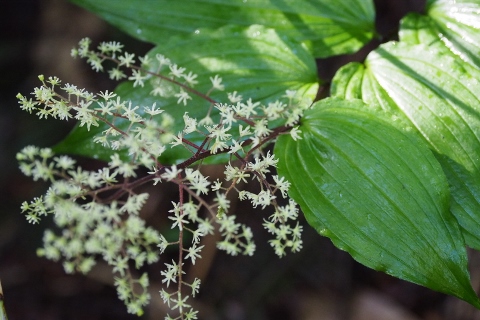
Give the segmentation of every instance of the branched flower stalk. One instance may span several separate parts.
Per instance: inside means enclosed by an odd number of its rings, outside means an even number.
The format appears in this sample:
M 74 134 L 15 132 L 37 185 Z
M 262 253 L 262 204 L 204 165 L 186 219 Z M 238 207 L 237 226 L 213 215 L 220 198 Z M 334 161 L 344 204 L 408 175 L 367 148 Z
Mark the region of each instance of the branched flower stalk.
M 143 87 L 147 79 L 153 87 L 151 94 L 159 99 L 169 96 L 177 98 L 179 106 L 186 106 L 196 96 L 209 103 L 210 107 L 202 119 L 191 118 L 186 111 L 182 119 L 176 119 L 155 105 L 139 106 L 111 92 L 105 91 L 94 94 L 70 84 L 62 85 L 59 78 L 39 76 L 42 85 L 33 89 L 33 99 L 17 94 L 21 108 L 30 113 L 34 113 L 41 119 L 51 117 L 62 120 L 74 119 L 89 130 L 101 124 L 107 128 L 92 141 L 111 151 L 110 161 L 99 171 L 87 171 L 78 166 L 73 158 L 65 155 L 55 155 L 51 149 L 28 146 L 16 155 L 22 172 L 35 180 L 49 181 L 51 185 L 45 194 L 23 203 L 21 209 L 30 223 L 38 224 L 43 216 L 52 216 L 59 231 L 46 230 L 43 239 L 43 247 L 37 251 L 39 255 L 55 261 L 62 260 L 66 273 L 88 273 L 100 257 L 111 266 L 119 298 L 126 303 L 128 312 L 140 315 L 151 298 L 148 292 L 149 280 L 147 273 L 138 275 L 138 270 L 146 264 L 157 262 L 168 246 L 178 246 L 178 260 L 164 263 L 165 269 L 161 271 L 163 288 L 160 292 L 161 299 L 171 308 L 173 316 L 167 315 L 166 319 L 197 319 L 198 311 L 191 307 L 189 299 L 199 293 L 200 279 L 195 279 L 191 284 L 184 281 L 185 263 L 194 264 L 201 256 L 201 238 L 215 232 L 222 234 L 216 247 L 232 255 L 253 255 L 256 249 L 251 229 L 246 225 L 239 223 L 230 208 L 227 193 L 236 192 L 241 201 L 250 201 L 253 207 L 274 207 L 274 213 L 264 218 L 263 225 L 273 236 L 269 243 L 280 258 L 289 250 L 295 253 L 302 248 L 302 227 L 298 221 L 298 206 L 287 194 L 291 183 L 273 173 L 278 161 L 266 148 L 281 134 L 289 134 L 295 139 L 299 138 L 299 130 L 295 126 L 309 104 L 297 100 L 295 91 L 287 91 L 284 98 L 264 105 L 251 99 L 245 100 L 236 92 L 228 93 L 224 104 L 209 97 L 214 90 L 223 91 L 225 87 L 218 75 L 209 79 L 213 85 L 205 94 L 192 88 L 198 83 L 196 75 L 173 63 L 163 55 L 138 57 L 141 66 L 135 65 L 135 55 L 122 51 L 123 46 L 116 42 L 101 43 L 96 51 L 90 49 L 91 41 L 85 37 L 72 52 L 73 57 L 85 58 L 95 71 L 104 71 L 106 62 L 114 65 L 107 72 L 112 80 L 129 79 L 135 87 Z M 149 197 L 149 193 L 139 193 L 138 188 L 148 183 L 156 185 L 162 181 L 178 185 L 179 197 L 167 214 L 173 229 L 178 229 L 178 241 L 170 242 L 156 230 L 148 226 L 139 214 Z M 225 180 L 210 181 L 200 170 L 202 160 L 219 155 L 230 156 L 224 170 Z M 172 165 L 161 162 L 163 153 L 172 148 L 186 148 L 192 156 Z M 254 193 L 238 188 L 239 183 L 258 183 L 261 192 Z M 152 170 L 143 176 L 138 176 L 140 166 Z M 218 111 L 219 120 L 215 123 L 210 116 L 213 110 Z M 216 194 L 212 203 L 204 199 L 210 192 Z M 185 243 L 184 233 L 191 233 L 191 243 Z M 183 130 L 175 132 L 175 125 L 184 122 Z M 286 198 L 285 205 L 279 205 L 278 198 Z M 193 134 L 203 139 L 191 139 Z M 201 215 L 204 210 L 208 216 Z

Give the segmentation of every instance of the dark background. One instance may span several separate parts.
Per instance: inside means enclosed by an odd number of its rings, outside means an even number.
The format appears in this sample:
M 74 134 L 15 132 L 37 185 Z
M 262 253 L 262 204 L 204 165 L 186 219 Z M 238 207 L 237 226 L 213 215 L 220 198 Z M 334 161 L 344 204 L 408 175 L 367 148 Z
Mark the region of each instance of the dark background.
M 73 123 L 41 120 L 20 110 L 15 95 L 19 92 L 26 95 L 39 85 L 37 74 L 56 75 L 65 82 L 73 83 L 90 91 L 111 90 L 115 86 L 105 76 L 94 73 L 83 62 L 69 58 L 70 49 L 83 37 L 88 36 L 96 42 L 116 40 L 125 43 L 128 51 L 145 53 L 150 47 L 129 38 L 89 13 L 63 0 L 30 1 L 26 0 L 8 1 L 0 0 L 0 277 L 3 287 L 6 307 L 10 320 L 105 319 L 135 319 L 139 317 L 128 315 L 111 284 L 113 275 L 101 264 L 89 276 L 65 275 L 60 264 L 36 257 L 35 251 L 41 244 L 43 229 L 51 226 L 47 218 L 38 226 L 29 225 L 20 213 L 19 204 L 43 193 L 47 185 L 22 177 L 15 160 L 15 154 L 26 145 L 50 146 L 61 140 L 69 131 Z M 480 319 L 480 313 L 461 301 L 363 267 L 351 259 L 349 255 L 334 248 L 330 241 L 318 235 L 305 224 L 304 249 L 279 260 L 266 243 L 269 238 L 261 226 L 262 219 L 259 212 L 252 211 L 249 206 L 238 203 L 235 210 L 253 228 L 258 249 L 254 258 L 231 257 L 215 250 L 214 239 L 209 239 L 203 252 L 203 259 L 187 273 L 202 278 L 201 292 L 196 302 L 201 312 L 201 319 L 251 319 L 402 320 Z M 421 12 L 425 1 L 377 0 L 377 30 L 388 40 L 395 36 L 399 19 L 410 11 Z M 143 214 L 150 223 L 163 230 L 162 219 L 156 212 L 166 212 L 162 205 L 177 195 L 166 183 L 163 191 L 155 189 L 158 195 L 149 202 Z M 328 81 L 338 67 L 352 60 L 361 61 L 379 42 L 374 41 L 357 54 L 319 60 L 319 74 Z M 161 264 L 151 265 L 152 302 L 143 319 L 163 319 L 164 308 L 158 295 Z M 478 254 L 471 253 L 472 282 L 477 290 L 480 286 L 480 264 Z M 215 176 L 219 170 L 210 166 L 208 175 Z

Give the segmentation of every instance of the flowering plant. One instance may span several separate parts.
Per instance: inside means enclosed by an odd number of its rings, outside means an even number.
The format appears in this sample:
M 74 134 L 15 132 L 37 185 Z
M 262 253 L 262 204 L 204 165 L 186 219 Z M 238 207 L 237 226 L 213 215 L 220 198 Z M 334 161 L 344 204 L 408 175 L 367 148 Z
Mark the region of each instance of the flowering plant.
M 65 272 L 89 272 L 99 257 L 112 267 L 119 298 L 124 301 L 129 312 L 140 315 L 150 299 L 148 274 L 136 276 L 134 270 L 157 261 L 169 246 L 178 247 L 178 259 L 164 263 L 160 297 L 174 312 L 165 319 L 196 319 L 198 311 L 191 307 L 190 299 L 200 290 L 200 280 L 184 281 L 186 263 L 196 264 L 204 247 L 202 238 L 217 231 L 222 236 L 216 247 L 232 255 L 253 255 L 256 248 L 250 226 L 238 222 L 230 207 L 232 196 L 261 208 L 273 207 L 272 213 L 263 217 L 263 225 L 272 236 L 270 245 L 279 257 L 302 249 L 298 202 L 309 224 L 364 265 L 457 297 L 480 308 L 480 302 L 469 282 L 465 244 L 479 250 L 480 177 L 480 102 L 475 93 L 479 89 L 478 30 L 479 2 L 429 0 L 424 15 L 410 14 L 401 21 L 399 42 L 389 42 L 372 51 L 363 63 L 350 63 L 338 70 L 331 83 L 330 98 L 318 99 L 318 91 L 325 87 L 316 77 L 315 58 L 356 51 L 374 35 L 372 1 L 348 0 L 341 3 L 319 0 L 316 5 L 298 0 L 293 7 L 267 0 L 219 4 L 214 1 L 148 2 L 131 9 L 132 0 L 105 1 L 75 0 L 136 37 L 158 45 L 141 58 L 125 51 L 119 42 L 104 42 L 93 48 L 90 39 L 83 38 L 71 56 L 82 58 L 96 71 L 106 71 L 112 80 L 123 81 L 114 92 L 92 93 L 54 77 L 38 76 L 41 83 L 33 92 L 33 99 L 19 93 L 20 108 L 41 118 L 78 121 L 77 127 L 59 144 L 52 148 L 26 147 L 16 155 L 23 173 L 35 179 L 52 183 L 44 195 L 23 203 L 21 208 L 30 223 L 39 223 L 43 216 L 52 216 L 59 231 L 46 230 L 39 255 L 57 261 L 62 259 Z M 174 183 L 180 195 L 166 214 L 178 237 L 172 241 L 144 222 L 139 213 L 152 194 L 140 191 L 145 184 Z M 104 160 L 106 166 L 96 171 L 84 170 L 65 152 Z M 211 181 L 202 171 L 203 165 L 224 163 L 224 179 Z M 257 194 L 240 188 L 243 183 L 258 184 Z M 195 6 L 193 16 L 181 17 L 187 6 Z M 233 5 L 239 16 L 226 14 Z M 195 12 L 212 12 L 207 17 Z

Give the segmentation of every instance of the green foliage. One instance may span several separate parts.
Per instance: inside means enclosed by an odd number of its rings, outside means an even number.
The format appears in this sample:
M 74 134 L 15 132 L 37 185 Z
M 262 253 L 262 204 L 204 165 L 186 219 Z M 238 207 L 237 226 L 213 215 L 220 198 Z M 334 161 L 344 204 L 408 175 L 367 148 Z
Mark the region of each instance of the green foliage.
M 280 0 L 231 0 L 227 2 L 220 0 L 209 0 L 205 1 L 193 0 L 174 1 L 164 0 L 151 0 L 140 3 L 130 0 L 71 0 L 98 14 L 108 21 L 136 38 L 154 43 L 162 46 L 172 35 L 189 34 L 201 28 L 218 28 L 226 25 L 249 26 L 253 24 L 260 24 L 278 31 L 300 41 L 309 40 L 313 43 L 315 57 L 325 57 L 338 54 L 352 53 L 359 49 L 370 40 L 374 32 L 374 9 L 372 0 L 345 0 L 340 2 L 333 0 L 312 1 Z
M 480 35 L 478 32 L 479 23 L 478 19 L 479 11 L 478 2 L 470 0 L 460 0 L 458 1 L 429 1 L 426 10 L 428 15 L 424 16 L 417 14 L 409 14 L 401 22 L 399 35 L 402 42 L 406 42 L 412 44 L 423 44 L 428 45 L 430 49 L 434 48 L 443 54 L 448 54 L 456 56 L 466 62 L 473 64 L 478 67 L 480 66 L 480 59 L 478 53 L 480 49 Z
M 189 70 L 193 70 L 198 75 L 195 90 L 206 93 L 211 87 L 209 78 L 221 74 L 226 92 L 236 91 L 245 97 L 255 97 L 256 101 L 267 102 L 276 100 L 285 94 L 285 90 L 296 90 L 299 96 L 313 100 L 318 89 L 318 82 L 314 58 L 304 44 L 291 41 L 286 35 L 281 36 L 273 30 L 256 25 L 246 29 L 228 26 L 212 32 L 205 31 L 186 36 L 173 37 L 161 48 L 154 48 L 147 54 L 153 61 L 158 53 L 173 58 L 173 62 Z M 155 102 L 158 107 L 166 111 L 175 119 L 182 119 L 184 113 L 188 112 L 191 117 L 202 119 L 207 115 L 211 102 L 194 95 L 190 104 L 195 104 L 195 108 L 178 104 L 173 92 L 166 92 L 159 97 L 150 95 L 158 80 L 152 76 L 143 87 L 134 87 L 130 81 L 122 84 L 114 91 L 120 96 L 136 105 L 151 105 Z M 92 138 L 108 128 L 106 123 L 89 130 L 85 127 L 77 127 L 68 137 L 55 147 L 55 152 L 78 154 L 107 160 L 117 151 L 105 149 L 100 145 L 91 143 Z M 163 163 L 170 163 L 190 157 L 189 152 L 181 148 L 176 148 L 165 153 L 162 159 Z M 205 137 L 195 132 L 187 136 L 192 142 L 200 143 Z M 171 130 L 178 132 L 183 129 L 184 121 L 177 121 Z M 209 96 L 213 99 L 221 99 L 225 94 L 219 90 Z M 213 109 L 210 115 L 215 122 L 219 120 L 218 109 Z M 148 67 L 152 72 L 157 71 L 158 65 L 152 62 Z M 124 130 L 129 125 L 127 120 L 117 125 Z M 209 159 L 208 162 L 226 161 L 224 156 L 217 159 Z M 168 68 L 160 70 L 168 75 Z M 185 50 L 186 47 L 192 47 L 196 50 Z M 159 122 L 163 117 L 159 116 Z
M 88 51 L 85 42 L 77 53 L 98 70 L 102 70 L 104 61 L 114 62 L 110 75 L 117 80 L 128 77 L 123 71 L 131 69 L 132 75 L 114 91 L 132 106 L 156 106 L 169 115 L 123 106 L 114 109 L 111 97 L 101 100 L 82 92 L 74 92 L 81 103 L 58 99 L 58 94 L 41 79 L 43 87 L 35 89 L 36 103 L 18 95 L 23 109 L 31 112 L 42 103 L 46 105 L 37 115 L 64 118 L 73 117 L 70 112 L 87 112 L 76 117 L 81 123 L 54 150 L 108 160 L 110 168 L 128 178 L 135 177 L 134 170 L 138 164 L 155 168 L 142 182 L 174 181 L 190 198 L 186 208 L 182 197 L 169 216 L 182 235 L 184 224 L 197 223 L 210 232 L 210 221 L 190 212 L 187 218 L 183 210 L 198 210 L 203 206 L 211 213 L 225 239 L 218 247 L 232 254 L 252 254 L 255 248 L 250 229 L 234 222 L 235 216 L 229 215 L 226 194 L 232 190 L 238 191 L 240 200 L 251 200 L 253 207 L 273 205 L 275 212 L 263 224 L 276 238 L 270 242 L 278 256 L 283 256 L 287 248 L 294 252 L 301 249 L 301 226 L 287 223 L 297 218 L 296 200 L 312 227 L 366 266 L 462 299 L 480 309 L 480 301 L 470 285 L 465 244 L 480 251 L 480 35 L 480 0 L 428 0 L 424 15 L 410 13 L 400 22 L 399 40 L 383 44 L 369 54 L 363 63 L 349 63 L 338 70 L 331 84 L 331 97 L 312 103 L 321 84 L 316 75 L 315 58 L 355 52 L 375 35 L 373 1 L 354 0 L 280 1 L 275 0 L 195 1 L 73 0 L 136 38 L 154 43 L 156 47 L 141 59 L 142 67 L 133 66 L 134 55 L 116 53 L 114 44 L 103 44 L 109 53 Z M 23 171 L 36 179 L 53 179 L 52 175 L 79 177 L 74 171 L 63 172 L 58 158 L 49 166 L 50 152 L 27 148 L 19 156 Z M 132 194 L 136 181 L 120 186 L 91 172 L 80 183 L 89 186 L 82 189 L 69 185 L 68 193 L 80 197 L 97 194 L 89 180 L 100 179 L 98 184 Z M 226 164 L 225 174 L 230 186 L 226 188 L 218 181 L 212 184 L 190 165 L 201 162 Z M 59 208 L 54 201 L 38 212 L 38 201 L 23 206 L 29 220 L 37 222 L 40 216 Z M 166 280 L 181 282 L 182 264 L 181 260 L 167 265 Z M 237 183 L 248 179 L 260 182 L 261 192 L 256 194 L 237 190 Z M 180 290 L 173 295 L 162 289 L 162 299 L 176 304 L 182 314 L 185 300 Z M 104 148 L 112 142 L 106 133 L 113 128 L 126 137 L 113 148 Z M 194 263 L 201 248 L 196 241 L 187 251 L 179 239 L 180 247 Z M 217 192 L 216 207 L 208 206 L 199 196 L 209 190 Z M 289 187 L 289 206 L 277 205 L 275 191 L 286 197 Z M 271 167 L 278 167 L 279 176 L 273 175 L 273 185 L 265 178 Z M 145 135 L 146 147 L 139 147 L 132 134 Z M 270 143 L 275 143 L 275 157 L 261 150 Z M 147 303 L 145 298 L 132 307 L 135 311 Z M 69 103 L 75 105 L 63 114 L 58 112 Z M 159 244 L 162 252 L 168 244 L 163 237 Z M 200 284 L 196 282 L 189 285 L 195 294 Z M 241 163 L 237 168 L 230 163 L 236 158 Z M 192 228 L 193 240 L 200 236 Z M 177 147 L 165 148 L 171 141 Z M 193 319 L 197 312 L 189 309 Z M 107 208 L 98 206 L 99 213 Z
M 8 320 L 6 312 L 4 307 L 4 303 L 3 300 L 0 300 L 0 320 Z
M 3 300 L 0 300 L 0 320 L 8 320 L 6 312 L 4 306 Z
M 480 303 L 469 283 L 466 251 L 457 222 L 449 211 L 449 199 L 448 184 L 439 164 L 426 145 L 411 131 L 399 130 L 373 112 L 360 101 L 352 100 L 327 99 L 316 103 L 305 113 L 300 127 L 303 139 L 295 141 L 289 136 L 282 136 L 275 145 L 275 152 L 280 159 L 278 172 L 290 181 L 303 181 L 292 185 L 291 195 L 300 205 L 308 221 L 320 234 L 331 238 L 336 246 L 347 251 L 358 261 L 367 266 L 463 299 L 479 307 Z
M 332 85 L 332 95 L 345 98 L 359 98 L 373 108 L 382 109 L 401 120 L 399 126 L 411 126 L 419 132 L 437 155 L 451 184 L 453 200 L 452 210 L 462 226 L 469 235 L 466 240 L 469 246 L 479 249 L 478 237 L 480 226 L 478 218 L 480 194 L 478 189 L 480 156 L 480 101 L 477 94 L 480 90 L 480 74 L 478 70 L 470 67 L 462 62 L 423 45 L 412 45 L 401 42 L 387 44 L 372 52 L 367 58 L 364 65 L 359 63 L 348 64 L 338 71 Z
M 333 81 L 332 88 L 332 95 L 345 98 L 360 98 L 373 107 L 377 107 L 389 112 L 393 116 L 397 115 L 419 131 L 431 145 L 432 150 L 445 155 L 472 172 L 480 169 L 480 133 L 474 129 L 480 127 L 480 101 L 476 93 L 480 90 L 480 84 L 477 80 L 480 76 L 480 71 L 466 69 L 461 62 L 452 58 L 429 51 L 428 46 L 391 42 L 380 47 L 369 54 L 364 65 L 357 63 L 350 64 L 340 69 Z

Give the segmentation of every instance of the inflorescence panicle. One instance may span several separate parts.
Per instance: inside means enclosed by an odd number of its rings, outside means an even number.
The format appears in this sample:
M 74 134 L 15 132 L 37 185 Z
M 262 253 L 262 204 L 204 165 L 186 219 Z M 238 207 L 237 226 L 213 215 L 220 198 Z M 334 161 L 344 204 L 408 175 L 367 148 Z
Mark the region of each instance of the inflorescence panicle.
M 239 222 L 230 207 L 229 193 L 235 192 L 241 201 L 249 201 L 254 209 L 272 207 L 274 213 L 264 218 L 263 225 L 273 237 L 269 243 L 280 258 L 289 251 L 296 252 L 302 248 L 302 227 L 298 221 L 298 206 L 288 195 L 290 183 L 274 173 L 278 160 L 265 148 L 281 134 L 291 134 L 293 139 L 301 139 L 301 133 L 296 124 L 309 104 L 298 100 L 295 91 L 289 89 L 281 99 L 264 104 L 249 97 L 245 99 L 236 91 L 226 93 L 225 102 L 218 102 L 209 97 L 214 90 L 224 91 L 226 87 L 219 75 L 210 77 L 211 89 L 202 94 L 193 89 L 199 82 L 198 76 L 161 55 L 138 57 L 123 50 L 123 45 L 117 42 L 102 42 L 95 51 L 91 49 L 91 41 L 85 37 L 72 52 L 72 56 L 86 59 L 94 71 L 107 71 L 112 80 L 129 80 L 134 87 L 144 87 L 147 78 L 153 88 L 149 94 L 158 99 L 174 97 L 181 108 L 193 103 L 192 94 L 211 104 L 201 119 L 193 118 L 186 108 L 182 119 L 175 119 L 155 103 L 143 106 L 108 91 L 94 94 L 70 84 L 64 84 L 56 77 L 39 76 L 41 85 L 33 90 L 31 99 L 18 93 L 20 108 L 43 119 L 51 117 L 61 120 L 74 119 L 88 130 L 101 125 L 104 130 L 93 138 L 93 142 L 110 151 L 112 155 L 103 168 L 96 171 L 83 170 L 69 155 L 55 155 L 51 149 L 28 146 L 17 154 L 21 171 L 32 179 L 47 181 L 51 184 L 45 194 L 22 204 L 21 210 L 31 224 L 38 224 L 43 217 L 52 216 L 59 231 L 45 230 L 42 248 L 37 250 L 39 255 L 55 261 L 62 260 L 66 273 L 89 273 L 99 257 L 111 266 L 119 298 L 124 301 L 130 313 L 141 314 L 151 298 L 148 291 L 149 279 L 146 273 L 136 275 L 144 265 L 155 263 L 169 246 L 178 246 L 178 259 L 165 263 L 161 273 L 164 287 L 160 292 L 161 299 L 178 315 L 165 319 L 196 319 L 198 312 L 191 307 L 189 299 L 199 292 L 200 278 L 188 284 L 183 277 L 186 264 L 194 264 L 201 258 L 203 237 L 218 232 L 222 236 L 216 247 L 232 255 L 253 255 L 256 249 L 251 228 Z M 170 242 L 156 230 L 146 224 L 139 214 L 151 194 L 138 191 L 140 186 L 150 183 L 156 185 L 163 182 L 176 184 L 180 195 L 178 201 L 172 202 L 172 209 L 166 213 L 173 229 L 178 230 L 178 240 Z M 223 180 L 213 181 L 202 173 L 200 163 L 205 158 L 221 154 L 227 156 Z M 190 151 L 191 157 L 172 165 L 167 165 L 160 160 L 166 150 L 184 148 Z M 256 193 L 240 189 L 240 183 L 257 183 L 260 191 Z M 139 176 L 139 166 L 149 169 L 147 175 Z M 191 233 L 191 241 L 186 243 L 183 233 Z M 219 114 L 215 122 L 211 116 L 213 109 Z M 213 194 L 213 201 L 205 201 L 205 195 Z

